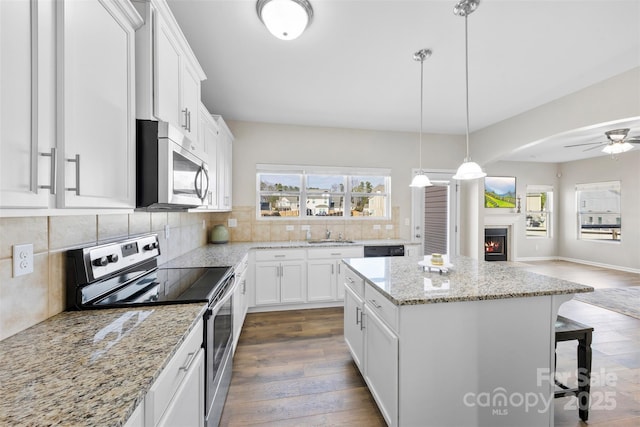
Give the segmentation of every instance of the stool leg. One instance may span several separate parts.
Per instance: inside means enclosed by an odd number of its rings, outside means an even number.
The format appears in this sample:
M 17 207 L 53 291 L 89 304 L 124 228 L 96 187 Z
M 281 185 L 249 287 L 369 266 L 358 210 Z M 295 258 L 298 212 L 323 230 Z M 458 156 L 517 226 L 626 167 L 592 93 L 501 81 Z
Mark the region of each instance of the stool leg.
M 578 357 L 578 388 L 579 390 L 578 397 L 579 418 L 582 420 L 587 422 L 590 402 L 590 382 L 592 358 L 591 341 L 592 337 L 591 332 L 587 332 L 583 338 L 578 340 L 577 359 Z

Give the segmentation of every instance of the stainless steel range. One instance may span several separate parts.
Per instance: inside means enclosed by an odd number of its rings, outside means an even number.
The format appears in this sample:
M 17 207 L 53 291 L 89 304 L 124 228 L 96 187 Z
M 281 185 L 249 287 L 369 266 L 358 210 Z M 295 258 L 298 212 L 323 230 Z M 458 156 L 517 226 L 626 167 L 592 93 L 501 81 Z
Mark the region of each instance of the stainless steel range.
M 180 268 L 170 268 L 158 267 L 157 260 L 161 252 L 157 235 L 151 234 L 110 243 L 67 251 L 67 308 L 80 310 L 202 302 L 208 304 L 204 319 L 203 347 L 205 351 L 205 425 L 210 427 L 218 425 L 230 383 L 232 366 L 233 312 L 234 273 L 232 267 Z

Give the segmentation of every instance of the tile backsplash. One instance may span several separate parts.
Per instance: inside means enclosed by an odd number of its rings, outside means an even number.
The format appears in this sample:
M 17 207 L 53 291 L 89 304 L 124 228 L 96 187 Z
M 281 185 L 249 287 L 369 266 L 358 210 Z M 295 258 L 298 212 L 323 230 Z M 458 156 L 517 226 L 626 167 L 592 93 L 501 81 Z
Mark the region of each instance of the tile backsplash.
M 229 217 L 237 220 L 237 227 L 229 228 L 231 241 L 239 242 L 262 241 L 293 241 L 306 239 L 306 232 L 301 225 L 309 225 L 313 239 L 324 238 L 326 230 L 330 230 L 334 239 L 341 235 L 346 239 L 356 240 L 398 238 L 399 207 L 392 208 L 392 220 L 353 219 L 316 219 L 307 222 L 266 219 L 256 219 L 254 206 L 238 206 L 230 213 L 215 213 L 137 212 L 130 214 L 73 215 L 7 218 L 0 218 L 0 341 L 65 310 L 65 253 L 68 249 L 92 245 L 151 232 L 158 234 L 162 254 L 158 260 L 161 264 L 207 244 L 209 230 L 216 224 L 227 224 Z M 34 273 L 13 278 L 12 249 L 15 244 L 33 243 L 34 249 Z M 169 239 L 164 238 L 166 225 L 169 229 Z
M 153 232 L 158 233 L 162 254 L 158 262 L 163 263 L 206 244 L 208 232 L 213 225 L 227 222 L 228 213 L 180 213 L 168 212 L 158 213 L 137 212 L 130 214 L 76 215 L 6 218 L 0 218 L 0 340 L 8 337 L 65 310 L 65 253 L 68 249 L 87 246 L 135 235 Z M 33 243 L 34 249 L 34 273 L 13 278 L 12 250 L 15 244 Z M 165 226 L 169 226 L 169 240 L 165 239 Z

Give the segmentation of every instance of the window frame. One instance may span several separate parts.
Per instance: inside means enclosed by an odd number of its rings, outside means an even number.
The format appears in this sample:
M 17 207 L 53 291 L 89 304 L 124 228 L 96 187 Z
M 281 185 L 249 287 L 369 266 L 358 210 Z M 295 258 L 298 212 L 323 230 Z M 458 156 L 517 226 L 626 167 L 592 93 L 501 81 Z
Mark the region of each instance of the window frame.
M 353 168 L 318 166 L 280 165 L 268 164 L 256 164 L 256 220 L 278 220 L 282 219 L 294 221 L 307 220 L 313 221 L 320 220 L 351 220 L 355 219 L 374 220 L 391 220 L 391 169 L 385 168 Z M 299 196 L 299 214 L 295 216 L 262 216 L 261 200 L 264 195 L 277 195 Z M 265 191 L 261 190 L 261 177 L 264 174 L 300 175 L 300 192 L 291 191 L 283 192 Z M 343 215 L 308 215 L 307 201 L 320 194 L 330 197 L 342 197 L 343 203 L 341 207 Z M 353 197 L 384 197 L 384 214 L 380 216 L 365 215 L 361 216 L 352 216 L 352 201 Z M 314 191 L 307 188 L 308 179 L 309 175 L 321 175 L 341 177 L 345 191 Z M 385 192 L 353 192 L 353 177 L 363 178 L 368 176 L 372 177 L 382 177 Z
M 588 242 L 613 243 L 621 244 L 622 238 L 622 183 L 619 179 L 612 181 L 606 181 L 587 183 L 579 183 L 575 185 L 576 209 L 576 236 L 577 240 Z M 586 202 L 581 196 L 581 192 L 587 191 L 612 191 L 617 194 L 616 209 L 612 210 L 591 210 L 587 209 Z M 587 215 L 591 217 L 601 215 L 598 219 L 598 224 L 590 224 L 593 225 L 611 225 L 616 227 L 592 227 L 595 229 L 610 229 L 611 239 L 597 238 L 585 238 L 583 228 L 582 218 Z M 617 214 L 616 223 L 601 223 L 603 216 L 610 217 Z
M 554 189 L 552 185 L 540 185 L 532 184 L 526 186 L 525 195 L 525 237 L 528 239 L 549 239 L 553 237 L 553 203 Z M 529 234 L 529 229 L 528 218 L 536 214 L 544 214 L 546 222 L 546 231 L 545 235 L 537 235 Z M 531 210 L 529 207 L 529 194 L 541 194 L 546 193 L 546 201 L 541 210 Z

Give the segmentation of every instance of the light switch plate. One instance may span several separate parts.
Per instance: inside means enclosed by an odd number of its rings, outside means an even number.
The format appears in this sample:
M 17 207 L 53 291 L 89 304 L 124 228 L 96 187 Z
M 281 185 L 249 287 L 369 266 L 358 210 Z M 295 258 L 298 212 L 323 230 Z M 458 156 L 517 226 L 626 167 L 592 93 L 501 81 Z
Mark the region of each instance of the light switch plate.
M 228 221 L 228 227 L 232 228 L 237 227 L 237 219 L 235 218 L 229 218 Z
M 373 224 L 373 229 L 375 230 L 379 230 L 381 229 L 381 225 L 377 224 L 375 224 L 374 226 Z
M 294 226 L 292 225 L 286 225 L 286 231 L 294 231 Z
M 34 265 L 33 244 L 24 244 L 20 245 L 13 245 L 13 277 L 16 277 L 32 273 L 34 270 Z
M 386 230 L 391 230 L 393 229 L 393 225 L 391 224 L 386 224 L 385 227 Z

